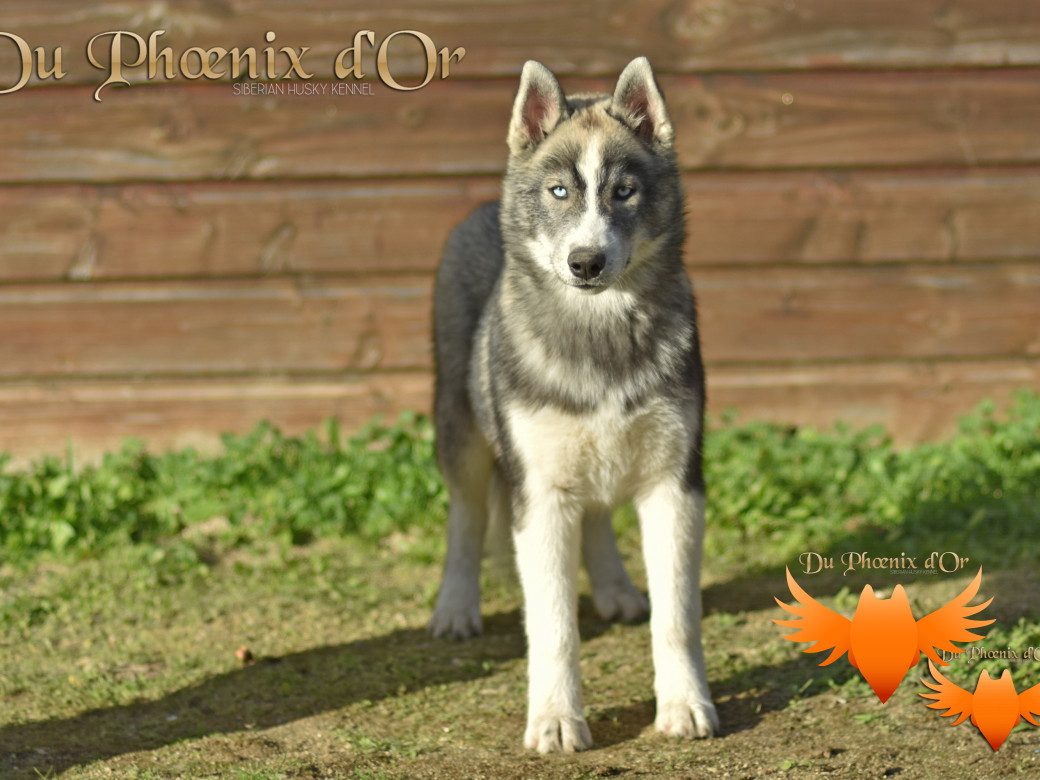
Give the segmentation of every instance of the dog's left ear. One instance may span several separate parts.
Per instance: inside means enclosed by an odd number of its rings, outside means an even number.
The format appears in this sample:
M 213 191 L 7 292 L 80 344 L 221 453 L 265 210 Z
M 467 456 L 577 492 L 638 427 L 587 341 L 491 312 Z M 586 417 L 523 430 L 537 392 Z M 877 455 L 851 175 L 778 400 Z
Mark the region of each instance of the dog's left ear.
M 631 128 L 638 137 L 648 144 L 672 145 L 674 135 L 672 125 L 666 110 L 663 96 L 656 82 L 649 60 L 645 57 L 639 57 L 630 62 L 620 74 L 612 99 L 611 113 Z

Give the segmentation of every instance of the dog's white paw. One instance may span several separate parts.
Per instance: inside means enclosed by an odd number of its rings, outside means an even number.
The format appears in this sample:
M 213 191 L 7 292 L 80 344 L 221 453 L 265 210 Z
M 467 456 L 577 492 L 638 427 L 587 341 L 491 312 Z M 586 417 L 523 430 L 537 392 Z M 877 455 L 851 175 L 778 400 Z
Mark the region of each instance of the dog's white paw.
M 647 597 L 629 582 L 620 585 L 614 584 L 593 590 L 593 603 L 600 616 L 606 620 L 618 620 L 629 623 L 644 621 L 649 615 L 650 607 Z
M 580 716 L 541 715 L 530 720 L 525 733 L 524 743 L 526 748 L 535 750 L 543 754 L 551 752 L 573 752 L 586 750 L 592 746 L 591 734 L 586 720 Z
M 462 606 L 448 602 L 442 603 L 439 599 L 429 625 L 429 632 L 436 638 L 466 639 L 478 636 L 482 633 L 482 622 L 479 604 Z
M 717 733 L 719 729 L 719 720 L 714 706 L 711 702 L 694 699 L 688 700 L 679 699 L 658 703 L 655 727 L 658 731 L 670 736 L 693 738 L 707 738 Z

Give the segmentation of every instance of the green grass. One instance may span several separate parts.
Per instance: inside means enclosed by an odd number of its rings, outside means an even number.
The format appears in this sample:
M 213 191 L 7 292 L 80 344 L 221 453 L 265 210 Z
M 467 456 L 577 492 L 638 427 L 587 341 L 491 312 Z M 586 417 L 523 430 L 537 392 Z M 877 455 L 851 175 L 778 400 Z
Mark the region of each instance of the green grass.
M 724 425 L 707 438 L 705 449 L 712 516 L 710 521 L 720 550 L 748 549 L 765 566 L 796 560 L 801 552 L 869 550 L 878 555 L 968 550 L 976 564 L 1006 566 L 1037 561 L 1040 550 L 1036 542 L 1040 514 L 1040 395 L 1024 391 L 1004 417 L 998 417 L 989 402 L 961 421 L 958 433 L 949 441 L 897 451 L 884 431 L 875 428 L 857 433 L 843 427 L 826 433 L 809 428 L 787 429 L 768 424 Z
M 17 471 L 0 455 L 0 553 L 6 561 L 28 560 L 42 551 L 75 553 L 128 543 L 152 547 L 181 538 L 193 526 L 223 518 L 225 543 L 260 533 L 293 546 L 331 535 L 356 535 L 371 542 L 401 532 L 422 533 L 441 527 L 447 504 L 434 459 L 432 425 L 427 418 L 407 414 L 391 426 L 374 423 L 346 438 L 334 422 L 301 438 L 287 437 L 266 423 L 244 436 L 223 436 L 223 452 L 204 456 L 191 449 L 153 455 L 136 442 L 94 464 L 77 467 L 71 453 L 63 460 L 51 457 Z M 746 552 L 764 567 L 793 559 L 803 551 L 824 552 L 861 543 L 873 550 L 972 548 L 975 560 L 1037 560 L 1038 546 L 1032 545 L 1040 514 L 1040 397 L 1025 392 L 1002 419 L 988 403 L 962 421 L 959 434 L 947 442 L 898 451 L 883 431 L 819 430 L 721 421 L 706 438 L 705 457 L 715 552 Z M 164 554 L 192 558 L 192 550 L 183 547 Z
M 245 436 L 224 436 L 222 452 L 205 456 L 191 449 L 154 455 L 133 441 L 95 465 L 76 466 L 71 451 L 64 460 L 50 457 L 18 471 L 0 454 L 0 561 L 28 562 L 41 552 L 81 554 L 129 544 L 174 570 L 204 560 L 206 551 L 192 541 L 192 527 L 218 528 L 222 547 L 240 545 L 258 537 L 279 539 L 287 548 L 324 537 L 350 535 L 373 542 L 395 534 L 427 535 L 442 526 L 447 502 L 433 457 L 433 429 L 428 419 L 408 414 L 392 425 L 373 423 L 347 438 L 333 422 L 301 438 L 288 437 L 264 423 Z M 709 553 L 733 557 L 733 564 L 764 568 L 795 560 L 801 554 L 866 549 L 882 554 L 970 549 L 974 562 L 1005 565 L 1037 561 L 1040 546 L 1033 544 L 1040 514 L 1040 396 L 1024 392 L 1005 416 L 998 418 L 989 404 L 962 420 L 959 433 L 949 441 L 898 451 L 883 431 L 819 430 L 722 421 L 714 426 L 705 443 L 710 518 Z
M 225 517 L 229 541 L 246 526 L 291 545 L 330 535 L 356 535 L 371 542 L 398 531 L 430 528 L 442 521 L 447 505 L 433 458 L 433 429 L 426 419 L 407 414 L 392 426 L 373 423 L 350 438 L 344 438 L 336 423 L 329 421 L 320 437 L 313 432 L 301 438 L 286 437 L 269 424 L 262 424 L 246 436 L 223 436 L 223 452 L 207 457 L 191 449 L 155 455 L 134 441 L 97 464 L 77 468 L 71 453 L 63 460 L 49 457 L 20 472 L 9 467 L 9 458 L 0 457 L 0 555 L 7 560 L 27 559 L 42 551 L 83 551 L 127 543 L 153 545 L 179 537 L 194 525 Z

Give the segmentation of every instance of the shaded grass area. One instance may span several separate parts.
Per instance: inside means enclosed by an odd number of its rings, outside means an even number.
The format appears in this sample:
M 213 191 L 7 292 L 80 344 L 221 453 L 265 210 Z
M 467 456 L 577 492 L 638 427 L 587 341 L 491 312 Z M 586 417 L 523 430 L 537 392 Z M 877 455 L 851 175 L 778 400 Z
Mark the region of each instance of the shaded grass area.
M 434 642 L 424 630 L 438 585 L 445 501 L 434 462 L 429 421 L 414 415 L 346 437 L 331 423 L 321 433 L 292 439 L 265 425 L 243 437 L 226 437 L 223 453 L 205 456 L 189 450 L 157 456 L 134 444 L 90 467 L 52 458 L 22 470 L 0 468 L 0 777 L 234 777 L 238 778 L 537 777 L 696 776 L 721 769 L 744 778 L 843 771 L 848 776 L 954 776 L 961 769 L 981 778 L 1036 770 L 1037 730 L 1021 725 L 997 755 L 966 724 L 953 728 L 921 705 L 918 666 L 883 709 L 856 671 L 844 662 L 825 667 L 783 638 L 773 595 L 789 600 L 782 570 L 789 565 L 812 596 L 850 616 L 862 585 L 907 584 L 916 616 L 946 602 L 983 565 L 983 597 L 996 597 L 986 616 L 998 619 L 979 645 L 994 650 L 1040 647 L 1040 586 L 1034 573 L 1040 547 L 1040 397 L 1027 393 L 1001 416 L 984 406 L 965 420 L 950 442 L 898 452 L 881 431 L 818 431 L 720 421 L 705 441 L 710 491 L 704 626 L 711 685 L 724 725 L 723 738 L 694 745 L 655 738 L 648 627 L 605 624 L 583 598 L 581 620 L 586 709 L 598 750 L 579 758 L 538 759 L 518 749 L 524 714 L 525 664 L 517 588 L 490 575 L 484 583 L 485 636 L 471 643 Z M 848 550 L 890 555 L 953 551 L 971 562 L 955 575 L 859 569 L 846 575 L 839 561 Z M 1012 669 L 1018 690 L 1040 681 L 1040 661 L 962 657 L 950 669 L 950 678 L 970 689 L 980 670 Z M 643 582 L 636 522 L 625 510 L 617 519 L 621 547 L 636 582 Z M 799 573 L 799 556 L 807 551 L 836 559 L 836 568 L 816 574 Z M 234 652 L 245 645 L 257 660 L 244 666 Z

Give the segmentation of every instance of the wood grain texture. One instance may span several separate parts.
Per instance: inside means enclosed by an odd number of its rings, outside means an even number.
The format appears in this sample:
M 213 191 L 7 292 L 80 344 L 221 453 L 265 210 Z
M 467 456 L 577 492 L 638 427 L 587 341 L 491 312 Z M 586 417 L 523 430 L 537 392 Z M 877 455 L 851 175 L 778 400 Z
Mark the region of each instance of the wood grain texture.
M 10 334 L 0 347 L 0 378 L 24 375 L 199 374 L 328 371 L 429 367 L 431 276 L 306 281 L 289 279 L 164 283 L 127 283 L 39 285 L 0 290 L 0 330 Z
M 219 277 L 297 273 L 433 272 L 449 232 L 476 204 L 499 197 L 497 177 L 397 181 L 204 183 L 160 185 L 0 187 L 0 282 L 33 281 Z M 985 170 L 701 173 L 685 176 L 689 265 L 820 262 L 833 263 L 1006 260 L 1040 258 L 1040 167 Z
M 940 170 L 775 172 L 691 174 L 686 177 L 687 231 L 686 255 L 691 265 L 783 262 L 855 264 L 865 262 L 969 261 L 1011 259 L 1034 260 L 1040 257 L 1040 168 L 976 169 Z
M 46 454 L 64 454 L 70 441 L 78 459 L 91 458 L 120 447 L 127 436 L 144 440 L 155 451 L 191 445 L 210 451 L 218 449 L 220 432 L 245 433 L 261 420 L 269 420 L 289 434 L 299 434 L 334 416 L 350 431 L 378 414 L 391 421 L 405 408 L 429 412 L 432 396 L 432 376 L 427 372 L 309 377 L 219 377 L 196 379 L 99 380 L 68 377 L 43 383 L 0 383 L 0 449 L 14 453 L 19 463 Z M 829 365 L 810 367 L 715 367 L 708 374 L 709 413 L 718 416 L 728 409 L 740 409 L 739 420 L 762 420 L 801 425 L 829 426 L 841 421 L 858 428 L 881 423 L 901 446 L 948 436 L 955 430 L 954 419 L 987 397 L 1005 405 L 1020 386 L 1040 387 L 1040 365 L 1036 360 L 1008 360 L 870 364 L 866 366 Z
M 89 88 L 54 88 L 27 90 L 5 96 L 0 121 L 0 182 L 82 182 L 161 181 L 501 174 L 505 161 L 504 133 L 516 84 L 513 80 L 439 82 L 413 94 L 378 88 L 372 96 L 235 96 L 229 84 L 114 89 L 102 104 L 93 102 Z M 676 130 L 679 160 L 689 170 L 830 167 L 1032 164 L 1040 161 L 1040 69 L 962 71 L 728 74 L 709 76 L 668 76 L 661 79 Z M 608 81 L 577 79 L 566 83 L 571 90 L 604 89 Z
M 149 184 L 102 187 L 74 185 L 0 189 L 0 210 L 12 217 L 0 225 L 0 280 L 93 279 L 175 277 L 214 277 L 302 272 L 433 271 L 449 232 L 476 204 L 499 197 L 498 178 L 393 181 L 253 183 Z
M 1040 360 L 1012 358 L 981 361 L 928 361 L 891 363 L 885 362 L 858 365 L 838 364 L 803 367 L 782 366 L 736 367 L 716 367 L 708 373 L 708 408 L 715 415 L 729 409 L 738 410 L 737 421 L 762 420 L 795 425 L 828 426 L 841 422 L 859 429 L 872 425 L 881 425 L 902 446 L 946 438 L 956 432 L 958 419 L 988 398 L 1003 408 L 1011 403 L 1016 391 L 1029 387 L 1040 390 Z
M 71 6 L 62 0 L 36 0 L 31 3 L 4 3 L 3 29 L 21 36 L 32 47 L 65 47 L 66 82 L 99 83 L 103 74 L 88 63 L 84 49 L 89 38 L 106 31 L 131 30 L 145 36 L 154 29 L 167 30 L 160 43 L 179 52 L 190 46 L 263 49 L 267 30 L 277 32 L 276 46 L 310 47 L 304 61 L 314 72 L 329 75 L 336 53 L 350 45 L 357 29 L 374 29 L 378 42 L 396 30 L 419 30 L 430 36 L 437 46 L 466 47 L 467 53 L 457 72 L 463 76 L 516 75 L 525 59 L 538 59 L 567 74 L 603 75 L 616 72 L 632 57 L 650 54 L 661 71 L 684 72 L 718 70 L 1040 64 L 1040 14 L 1032 0 L 873 0 L 853 3 L 830 0 L 648 0 L 636 3 L 619 0 L 581 0 L 566 4 L 544 0 L 460 0 L 432 3 L 427 0 L 405 0 L 379 6 L 357 0 L 304 0 L 290 4 L 268 0 L 180 0 L 176 3 L 105 1 Z M 403 79 L 422 69 L 417 44 L 396 46 L 389 52 Z M 0 85 L 13 82 L 18 72 L 14 45 L 0 40 Z
M 913 265 L 809 268 L 791 267 L 741 270 L 705 269 L 693 275 L 698 294 L 705 358 L 710 362 L 734 364 L 745 362 L 798 363 L 835 360 L 851 362 L 894 358 L 924 359 L 1021 355 L 1040 356 L 1040 275 L 1035 264 L 1006 264 L 975 266 L 919 266 Z
M 127 437 L 141 439 L 157 450 L 188 446 L 216 450 L 221 432 L 245 433 L 262 420 L 272 421 L 289 434 L 298 434 L 333 416 L 351 431 L 378 414 L 392 420 L 404 409 L 428 409 L 432 392 L 432 378 L 428 372 L 391 374 L 352 374 L 321 378 L 223 377 L 190 380 L 161 378 L 101 380 L 70 377 L 48 382 L 0 384 L 0 450 L 14 453 L 21 462 L 43 454 L 65 453 L 66 442 L 71 441 L 78 456 L 89 456 L 119 449 Z
M 30 285 L 0 289 L 0 375 L 0 379 L 73 375 L 191 375 L 270 372 L 285 373 L 429 369 L 432 276 L 418 276 L 254 279 L 181 282 Z M 1035 264 L 996 263 L 981 265 L 875 265 L 859 267 L 761 267 L 750 270 L 707 268 L 695 272 L 706 361 L 716 364 L 846 362 L 903 359 L 1040 355 L 1040 275 Z
M 476 203 L 496 198 L 506 158 L 505 129 L 522 61 L 538 58 L 559 73 L 568 92 L 608 90 L 631 57 L 649 54 L 668 98 L 687 195 L 687 261 L 699 295 L 712 410 L 738 406 L 743 416 L 797 423 L 885 423 L 902 443 L 946 435 L 954 418 L 988 395 L 1005 401 L 1014 386 L 1040 387 L 1040 9 L 1035 0 L 679 0 L 547 2 L 543 0 L 405 0 L 380 6 L 354 0 L 185 0 L 181 2 L 41 0 L 1 4 L 0 28 L 48 49 L 61 45 L 66 77 L 0 96 L 0 451 L 56 452 L 70 434 L 81 449 L 117 446 L 124 435 L 144 436 L 161 446 L 213 441 L 217 430 L 245 430 L 264 417 L 297 432 L 335 414 L 352 427 L 375 413 L 429 407 L 431 276 L 448 233 Z M 147 80 L 142 69 L 127 71 L 133 87 L 108 86 L 99 104 L 92 97 L 104 74 L 86 63 L 86 40 L 108 30 L 158 31 L 177 55 L 190 46 L 263 49 L 266 30 L 277 32 L 275 47 L 304 48 L 312 96 L 245 96 L 227 82 Z M 363 61 L 372 95 L 332 95 L 332 59 L 363 29 L 374 29 L 377 42 L 396 30 L 419 30 L 440 46 L 467 48 L 450 77 L 413 92 L 397 92 L 376 79 L 370 51 Z M 394 75 L 410 84 L 425 70 L 416 41 L 403 35 L 390 51 Z M 17 47 L 0 34 L 0 91 L 17 79 Z

